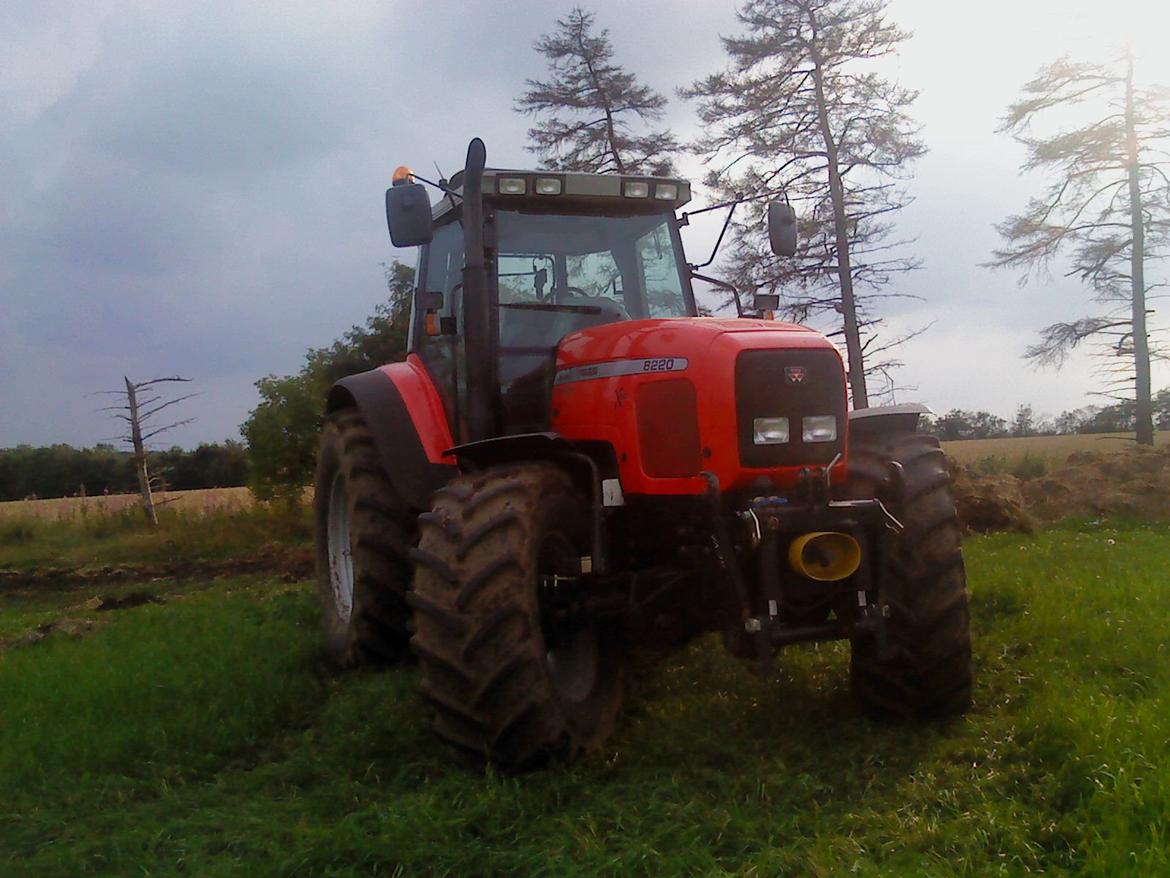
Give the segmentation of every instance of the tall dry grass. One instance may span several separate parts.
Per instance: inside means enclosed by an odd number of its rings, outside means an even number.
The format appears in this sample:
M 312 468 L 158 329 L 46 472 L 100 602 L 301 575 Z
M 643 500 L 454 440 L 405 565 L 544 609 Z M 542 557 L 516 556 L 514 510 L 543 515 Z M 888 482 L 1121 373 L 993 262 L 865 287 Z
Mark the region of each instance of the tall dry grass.
M 44 521 L 69 521 L 88 514 L 96 516 L 120 514 L 137 509 L 140 502 L 139 494 L 116 494 L 107 495 L 0 502 L 0 520 L 29 519 Z M 254 499 L 246 487 L 224 488 L 158 492 L 153 495 L 156 505 L 185 512 L 223 512 L 244 511 L 253 508 Z

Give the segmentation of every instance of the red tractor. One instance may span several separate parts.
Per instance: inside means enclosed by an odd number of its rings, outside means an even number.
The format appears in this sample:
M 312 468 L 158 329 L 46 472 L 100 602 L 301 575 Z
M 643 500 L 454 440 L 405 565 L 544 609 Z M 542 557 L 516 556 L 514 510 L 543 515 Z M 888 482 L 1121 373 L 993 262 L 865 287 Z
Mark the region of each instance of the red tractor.
M 848 411 L 844 365 L 834 345 L 816 331 L 755 316 L 699 318 L 680 238 L 691 187 L 681 179 L 486 169 L 483 142 L 473 140 L 463 172 L 444 182 L 438 204 L 405 168 L 386 195 L 392 243 L 420 248 L 407 360 L 343 379 L 329 393 L 316 477 L 318 577 L 330 650 L 343 663 L 417 656 L 437 735 L 460 752 L 512 769 L 594 748 L 607 738 L 619 709 L 624 650 L 631 644 L 672 644 L 714 629 L 731 652 L 762 668 L 787 643 L 850 640 L 851 682 L 863 709 L 872 714 L 927 718 L 963 712 L 972 692 L 969 616 L 959 527 L 943 455 L 934 437 L 917 432 L 921 405 Z M 796 222 L 789 206 L 769 205 L 769 230 L 777 255 L 793 254 Z

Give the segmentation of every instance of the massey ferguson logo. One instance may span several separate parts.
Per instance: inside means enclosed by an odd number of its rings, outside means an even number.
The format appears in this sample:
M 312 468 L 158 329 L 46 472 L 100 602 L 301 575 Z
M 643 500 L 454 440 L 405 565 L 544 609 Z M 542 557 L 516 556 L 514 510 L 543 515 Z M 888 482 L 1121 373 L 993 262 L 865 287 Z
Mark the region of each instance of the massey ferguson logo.
M 786 383 L 790 384 L 799 385 L 805 382 L 807 375 L 807 369 L 803 366 L 787 366 L 785 369 L 785 377 Z

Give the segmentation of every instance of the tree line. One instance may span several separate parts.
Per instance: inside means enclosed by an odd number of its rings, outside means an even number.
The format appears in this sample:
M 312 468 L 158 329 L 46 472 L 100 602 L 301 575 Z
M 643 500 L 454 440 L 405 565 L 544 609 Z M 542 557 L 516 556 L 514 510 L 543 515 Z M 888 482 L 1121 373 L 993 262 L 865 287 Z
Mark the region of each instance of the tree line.
M 41 498 L 138 492 L 138 476 L 133 452 L 105 443 L 91 448 L 78 449 L 66 444 L 38 447 L 24 445 L 0 450 L 0 501 Z M 202 444 L 193 450 L 185 450 L 179 447 L 148 452 L 149 464 L 164 490 L 180 490 L 240 486 L 247 484 L 249 469 L 247 451 L 241 442 L 229 440 L 221 443 Z
M 1006 437 L 1023 438 L 1032 436 L 1115 433 L 1134 433 L 1137 421 L 1137 407 L 1133 401 L 1124 401 L 1113 405 L 1099 406 L 1091 405 L 1063 412 L 1055 417 L 1038 415 L 1031 404 L 1019 405 L 1011 421 L 988 412 L 954 409 L 931 419 L 930 428 L 942 440 L 959 440 Z M 1154 397 L 1152 409 L 1155 425 L 1158 430 L 1170 430 L 1170 389 L 1164 389 Z

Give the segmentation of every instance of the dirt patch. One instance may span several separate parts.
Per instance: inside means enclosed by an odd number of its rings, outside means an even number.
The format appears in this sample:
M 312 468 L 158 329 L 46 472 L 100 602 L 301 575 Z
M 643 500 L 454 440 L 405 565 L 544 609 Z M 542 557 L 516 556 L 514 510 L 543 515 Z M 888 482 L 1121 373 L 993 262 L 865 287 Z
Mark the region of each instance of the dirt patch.
M 100 626 L 94 619 L 74 616 L 70 616 L 37 625 L 21 636 L 5 641 L 0 641 L 0 650 L 13 647 L 36 645 L 50 636 L 80 637 Z M 123 595 L 95 596 L 79 604 L 68 608 L 66 612 L 102 612 L 128 609 L 150 604 L 166 603 L 162 597 L 145 591 L 133 591 Z
M 219 560 L 190 560 L 150 564 L 112 565 L 96 567 L 22 570 L 0 569 L 0 591 L 29 588 L 62 590 L 89 587 L 106 583 L 141 582 L 162 579 L 210 578 L 251 574 L 267 574 L 277 576 L 287 581 L 298 581 L 311 577 L 313 570 L 312 549 L 289 549 L 266 546 L 253 556 Z
M 163 598 L 151 593 L 142 591 L 135 591 L 119 596 L 112 595 L 104 596 L 96 596 L 71 609 L 98 611 L 107 611 L 133 608 L 147 604 L 160 604 L 165 602 Z
M 42 623 L 36 626 L 23 635 L 6 641 L 0 641 L 0 651 L 15 647 L 24 647 L 36 645 L 51 635 L 78 638 L 97 628 L 95 621 L 87 618 L 66 618 L 54 621 Z
M 1134 446 L 1121 453 L 1081 452 L 1072 454 L 1065 463 L 1042 477 L 1023 480 L 1009 474 L 983 474 L 966 465 L 951 461 L 953 484 L 960 517 L 966 527 L 974 531 L 1011 530 L 1030 532 L 1039 524 L 1077 516 L 1121 516 L 1160 519 L 1170 518 L 1170 448 Z

